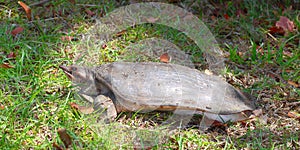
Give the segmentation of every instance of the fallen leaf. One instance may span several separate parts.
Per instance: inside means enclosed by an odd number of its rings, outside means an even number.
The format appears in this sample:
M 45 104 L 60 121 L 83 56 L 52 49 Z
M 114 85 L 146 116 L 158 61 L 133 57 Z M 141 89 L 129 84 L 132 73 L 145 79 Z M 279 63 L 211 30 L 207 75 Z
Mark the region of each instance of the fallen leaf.
M 244 55 L 244 54 L 245 53 L 241 52 L 236 53 L 241 57 L 245 56 Z
M 14 67 L 7 63 L 4 63 L 0 65 L 0 68 L 4 68 L 9 69 L 10 68 L 14 68 Z
M 20 46 L 18 45 L 17 44 L 14 48 L 14 50 L 20 49 Z
M 293 81 L 289 80 L 287 81 L 288 83 L 289 84 L 297 88 L 300 87 L 300 85 Z
M 169 63 L 170 59 L 169 55 L 167 54 L 169 53 L 165 53 L 161 55 L 160 58 L 160 62 L 167 63 Z
M 264 115 L 261 115 L 257 117 L 259 118 L 251 118 L 253 119 L 251 120 L 256 122 L 257 119 L 258 119 L 260 123 L 265 124 L 269 123 L 268 122 L 268 118 L 269 120 L 268 114 Z
M 54 142 L 52 145 L 54 149 L 55 148 L 57 150 L 63 150 L 63 148 Z
M 83 114 L 90 114 L 94 112 L 94 111 L 93 107 L 89 107 L 79 106 L 79 111 Z
M 28 20 L 31 21 L 31 8 L 27 5 L 21 1 L 18 1 L 18 4 L 22 6 L 26 13 Z
M 226 20 L 228 20 L 230 18 L 228 14 L 225 14 L 223 15 Z
M 73 102 L 71 103 L 70 104 L 71 108 L 72 108 L 78 111 L 83 114 L 90 114 L 94 112 L 94 111 L 93 107 L 90 107 L 80 106 L 77 104 Z
M 62 36 L 61 39 L 63 41 L 71 41 L 73 37 L 69 36 Z
M 64 144 L 67 149 L 72 143 L 72 139 L 70 135 L 68 134 L 66 129 L 58 129 L 58 133 L 60 138 Z
M 213 75 L 213 74 L 210 70 L 206 69 L 205 69 L 204 73 L 208 75 Z
M 289 116 L 287 117 L 298 119 L 300 119 L 300 114 L 294 111 L 289 111 L 287 115 Z
M 286 69 L 285 72 L 288 73 L 292 72 L 294 70 Z
M 76 3 L 75 0 L 69 0 L 70 3 L 75 4 Z
M 7 56 L 7 58 L 15 58 L 16 56 L 17 55 L 13 52 L 10 52 Z
M 212 12 L 212 15 L 216 17 L 219 17 L 220 15 L 220 11 L 219 13 L 220 9 L 219 8 L 215 8 Z
M 125 34 L 127 30 L 123 30 L 115 34 L 118 38 L 119 37 L 124 34 Z
M 11 33 L 14 37 L 15 36 L 20 33 L 23 32 L 24 28 L 20 27 L 16 27 L 15 29 L 11 31 Z
M 102 48 L 103 49 L 107 48 L 107 44 L 104 44 L 101 46 Z
M 280 80 L 280 76 L 272 72 L 268 72 L 267 74 L 271 79 L 272 77 L 275 81 L 279 82 Z
M 264 49 L 260 46 L 256 46 L 256 52 L 262 55 L 264 55 Z M 242 56 L 241 54 L 240 56 Z
M 286 6 L 285 7 L 284 3 L 277 3 L 276 5 L 282 10 L 280 11 L 284 11 Z
M 294 54 L 290 51 L 284 50 L 283 53 L 286 57 L 287 56 L 292 57 L 293 55 Z
M 284 16 L 280 16 L 280 20 L 276 22 L 276 27 L 282 28 L 282 29 L 286 31 L 293 32 L 295 27 L 294 23 L 288 19 L 288 18 Z
M 275 35 L 273 34 L 284 35 L 285 33 L 285 31 L 281 28 L 274 26 L 273 26 L 269 28 L 269 33 Z
M 49 0 L 43 0 L 36 2 L 29 5 L 29 6 L 33 7 L 31 6 L 42 6 L 51 1 Z
M 146 18 L 146 20 L 150 23 L 154 23 L 160 18 L 148 17 L 150 18 Z
M 246 9 L 241 10 L 243 9 L 238 9 L 236 12 L 236 16 L 238 17 L 245 16 L 247 13 L 247 9 L 245 8 Z
M 216 120 L 214 120 L 212 124 L 213 127 L 227 127 L 228 125 L 223 123 Z
M 215 20 L 216 18 L 213 14 L 211 17 L 211 20 Z
M 95 13 L 88 9 L 86 9 L 85 12 L 90 16 L 94 16 L 95 14 Z
M 262 109 L 255 109 L 257 110 L 253 110 L 252 112 L 255 116 L 259 116 L 263 115 L 263 113 Z
M 74 110 L 78 110 L 79 109 L 79 105 L 73 102 L 70 103 L 71 108 L 76 109 Z
M 63 41 L 76 41 L 77 39 L 77 38 L 70 36 L 62 36 L 61 39 Z

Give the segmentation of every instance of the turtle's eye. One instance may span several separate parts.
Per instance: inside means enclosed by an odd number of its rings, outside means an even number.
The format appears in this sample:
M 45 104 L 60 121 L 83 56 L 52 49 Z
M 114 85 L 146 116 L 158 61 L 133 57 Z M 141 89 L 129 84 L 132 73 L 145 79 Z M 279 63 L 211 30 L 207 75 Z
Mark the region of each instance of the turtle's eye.
M 77 67 L 72 67 L 71 71 L 72 69 L 72 72 L 76 72 L 77 71 Z

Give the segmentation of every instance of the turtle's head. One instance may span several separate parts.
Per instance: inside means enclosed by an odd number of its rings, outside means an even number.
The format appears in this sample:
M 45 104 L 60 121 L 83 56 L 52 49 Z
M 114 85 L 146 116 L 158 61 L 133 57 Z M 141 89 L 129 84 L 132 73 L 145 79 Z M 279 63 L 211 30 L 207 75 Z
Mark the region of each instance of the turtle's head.
M 94 78 L 93 76 L 93 72 L 90 69 L 79 66 L 73 65 L 69 66 L 65 66 L 61 65 L 62 66 L 59 66 L 70 80 L 76 84 L 78 83 L 82 83 L 93 82 Z
M 86 100 L 86 97 L 94 97 L 98 96 L 100 91 L 97 87 L 95 81 L 94 73 L 91 68 L 82 67 L 80 66 L 72 65 L 70 66 L 59 66 L 70 80 L 71 80 L 76 87 L 79 87 L 79 91 L 80 90 L 78 94 L 82 96 L 84 95 Z M 88 101 L 90 101 L 89 99 Z

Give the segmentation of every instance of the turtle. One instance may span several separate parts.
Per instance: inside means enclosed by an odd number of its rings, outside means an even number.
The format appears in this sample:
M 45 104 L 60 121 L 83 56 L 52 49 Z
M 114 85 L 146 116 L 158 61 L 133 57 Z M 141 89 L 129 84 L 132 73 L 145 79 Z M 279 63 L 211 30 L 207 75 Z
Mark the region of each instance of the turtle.
M 186 114 L 190 115 L 197 114 L 203 115 L 205 113 L 208 118 L 216 118 L 216 116 L 221 116 L 221 121 L 224 122 L 230 121 L 234 122 L 248 119 L 249 113 L 255 110 L 255 104 L 249 97 L 216 75 L 208 75 L 196 69 L 191 68 L 175 64 L 155 62 L 114 62 L 92 67 L 84 67 L 75 65 L 67 66 L 61 65 L 60 67 L 70 80 L 81 87 L 79 94 L 96 107 L 101 108 L 105 107 L 108 117 L 115 118 L 120 112 L 131 112 L 168 111 L 182 110 Z

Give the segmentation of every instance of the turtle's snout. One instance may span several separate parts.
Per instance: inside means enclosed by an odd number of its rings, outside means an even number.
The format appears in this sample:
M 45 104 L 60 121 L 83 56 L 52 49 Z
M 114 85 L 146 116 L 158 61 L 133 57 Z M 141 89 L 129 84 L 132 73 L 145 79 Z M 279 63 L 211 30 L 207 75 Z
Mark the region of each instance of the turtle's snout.
M 59 68 L 61 68 L 66 75 L 70 80 L 74 79 L 74 76 L 72 74 L 72 67 L 70 66 L 66 66 L 60 65 Z
M 64 71 L 70 72 L 70 67 L 62 65 L 60 65 L 59 68 L 60 68 Z
M 89 78 L 91 74 L 89 72 L 88 73 L 86 68 L 74 65 L 69 66 L 65 66 L 61 65 L 62 66 L 59 66 L 67 76 L 69 79 L 75 82 L 85 82 L 92 79 L 93 78 Z

